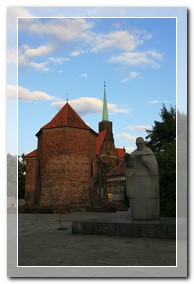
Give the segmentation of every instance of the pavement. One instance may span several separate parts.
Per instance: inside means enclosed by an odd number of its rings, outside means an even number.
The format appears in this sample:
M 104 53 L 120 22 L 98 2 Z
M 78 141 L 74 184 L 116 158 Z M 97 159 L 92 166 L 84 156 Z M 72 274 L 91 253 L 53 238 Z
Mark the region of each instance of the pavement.
M 176 266 L 176 240 L 168 239 L 155 239 L 145 238 L 123 237 L 114 236 L 86 235 L 72 234 L 72 222 L 78 220 L 86 220 L 111 216 L 111 218 L 120 216 L 122 212 L 109 213 L 91 212 L 73 212 L 66 214 L 25 214 L 18 214 L 18 266 Z

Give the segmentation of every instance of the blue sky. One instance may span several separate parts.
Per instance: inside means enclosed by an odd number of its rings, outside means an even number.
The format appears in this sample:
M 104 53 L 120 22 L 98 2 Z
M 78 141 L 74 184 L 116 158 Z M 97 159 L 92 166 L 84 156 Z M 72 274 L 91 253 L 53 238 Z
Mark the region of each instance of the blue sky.
M 176 105 L 176 18 L 96 18 L 92 17 L 86 18 L 61 18 L 57 17 L 51 18 L 35 18 L 33 13 L 26 10 L 26 18 L 19 18 L 18 27 L 18 154 L 32 152 L 37 146 L 37 139 L 35 135 L 41 127 L 51 120 L 64 104 L 68 95 L 69 102 L 72 106 L 90 127 L 98 133 L 98 124 L 102 119 L 102 106 L 104 87 L 104 81 L 106 81 L 106 86 L 109 114 L 109 118 L 113 123 L 114 136 L 116 147 L 125 147 L 129 153 L 134 149 L 136 136 L 146 136 L 145 128 L 151 129 L 154 124 L 154 120 L 160 120 L 159 114 L 163 103 L 169 108 Z M 7 88 L 10 94 L 14 91 L 15 85 L 10 83 Z

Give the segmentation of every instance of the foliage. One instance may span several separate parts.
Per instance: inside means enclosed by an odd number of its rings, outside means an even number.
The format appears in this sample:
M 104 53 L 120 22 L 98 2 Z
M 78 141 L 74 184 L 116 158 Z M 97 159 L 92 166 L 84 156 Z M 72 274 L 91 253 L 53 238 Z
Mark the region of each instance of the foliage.
M 164 104 L 160 114 L 161 118 L 161 121 L 154 121 L 154 125 L 152 130 L 146 130 L 149 135 L 145 137 L 148 141 L 147 145 L 152 149 L 155 154 L 158 161 L 160 180 L 160 215 L 163 216 L 173 217 L 176 216 L 176 108 L 171 106 L 169 111 Z
M 7 195 L 9 196 L 13 196 L 17 197 L 17 156 L 12 156 L 14 155 L 7 154 Z
M 16 199 L 18 194 L 18 198 L 25 198 L 25 173 L 26 167 L 24 159 L 24 154 L 21 155 L 23 156 L 19 156 L 17 161 L 17 156 L 14 156 L 8 153 L 7 156 L 7 195 L 10 196 L 15 196 Z M 17 188 L 17 183 L 18 185 L 18 191 Z M 17 162 L 18 164 L 18 169 L 17 166 Z M 18 171 L 18 176 L 17 173 L 17 169 Z M 18 181 L 17 179 L 18 177 Z
M 179 217 L 186 217 L 188 213 L 187 210 L 187 206 L 184 206 L 187 204 L 188 196 L 188 191 L 187 187 L 188 185 L 187 178 L 188 180 L 187 173 L 187 166 L 188 168 L 187 159 L 188 152 L 187 149 L 187 115 L 178 111 L 177 114 L 177 188 L 178 198 L 177 202 L 178 206 L 178 211 Z
M 177 134 L 178 152 L 178 156 L 177 158 L 182 161 L 183 159 L 186 163 L 187 151 L 187 115 L 178 111 L 177 114 Z
M 26 164 L 24 158 L 24 154 L 22 154 L 22 155 L 18 157 L 18 198 L 22 198 L 21 199 L 25 198 L 25 184 L 26 168 Z

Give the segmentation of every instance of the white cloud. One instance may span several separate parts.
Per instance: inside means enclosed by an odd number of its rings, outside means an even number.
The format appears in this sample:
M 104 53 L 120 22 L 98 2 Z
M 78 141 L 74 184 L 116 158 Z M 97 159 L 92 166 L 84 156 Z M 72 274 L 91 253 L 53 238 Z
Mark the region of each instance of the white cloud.
M 64 42 L 71 42 L 71 41 L 79 39 L 82 35 L 83 32 L 89 29 L 93 26 L 93 23 L 80 18 L 70 19 L 71 18 L 67 19 L 66 18 L 62 19 L 53 19 L 49 21 L 36 21 L 38 22 L 32 24 L 29 28 L 31 32 L 33 32 L 37 34 L 46 34 L 52 36 L 58 40 Z
M 38 90 L 32 91 L 29 90 L 23 87 L 19 86 L 17 88 L 17 85 L 8 84 L 7 87 L 7 96 L 11 98 L 15 98 L 16 100 L 18 93 L 18 99 L 26 101 L 42 101 L 49 100 L 47 101 L 56 100 L 60 100 L 59 98 L 52 96 L 44 92 Z
M 117 48 L 122 50 L 131 51 L 135 49 L 139 44 L 139 38 L 138 38 L 131 33 L 127 31 L 115 31 L 117 32 L 113 32 L 106 34 L 101 34 L 91 33 L 87 35 L 87 40 L 92 46 L 91 51 L 93 52 L 97 52 L 103 49 L 110 48 Z
M 31 91 L 23 87 L 19 86 L 18 87 L 18 98 L 22 100 L 29 101 L 36 101 L 47 100 L 51 100 L 56 99 L 55 97 L 51 96 L 44 92 L 40 91 Z
M 46 54 L 48 54 L 52 52 L 54 48 L 52 47 L 54 46 L 48 45 L 43 45 L 39 46 L 36 48 L 30 48 L 29 46 L 25 45 L 26 46 L 23 46 L 24 51 L 25 49 L 25 56 L 29 57 L 33 57 L 42 56 Z
M 127 126 L 126 128 L 132 131 L 136 131 L 139 132 L 147 130 L 145 129 L 149 129 L 152 127 L 148 125 L 139 125 L 137 126 Z
M 81 50 L 76 50 L 78 51 L 74 51 L 70 53 L 70 56 L 75 57 L 76 57 L 86 52 L 87 51 Z
M 172 103 L 168 100 L 150 100 L 149 102 L 148 100 L 148 105 L 151 106 L 153 106 L 160 103 L 160 104 L 165 103 L 163 104 L 168 104 Z
M 80 74 L 80 77 L 88 77 L 88 74 L 87 73 L 84 73 Z
M 116 137 L 121 138 L 126 138 L 128 142 L 129 140 L 130 142 L 133 141 L 135 141 L 138 136 L 131 135 L 130 133 L 123 133 L 119 134 L 116 134 Z
M 50 71 L 49 70 L 48 63 L 47 61 L 38 63 L 33 61 L 30 61 L 26 56 L 19 54 L 18 57 L 18 65 L 25 68 L 31 68 L 37 71 L 46 72 Z
M 78 114 L 83 115 L 93 113 L 102 113 L 103 106 L 103 102 L 100 100 L 95 98 L 87 97 L 83 97 L 78 99 L 69 101 L 69 104 L 75 109 Z M 119 113 L 117 112 L 128 113 L 129 111 L 129 109 L 123 108 L 121 108 L 114 104 L 108 104 L 108 107 L 109 113 Z M 64 105 L 64 102 L 55 102 L 51 104 L 60 108 Z
M 48 62 L 43 62 L 39 63 L 35 62 L 29 62 L 29 66 L 36 70 L 37 71 L 48 72 L 49 70 L 48 66 L 47 68 Z
M 33 49 L 31 48 L 27 45 L 24 45 L 20 47 L 20 48 L 18 56 L 18 65 L 27 68 L 32 68 L 37 71 L 48 72 L 49 70 L 47 61 L 43 62 L 39 62 L 31 61 L 31 57 L 34 57 L 43 55 L 48 53 L 51 52 L 52 48 L 44 45 L 40 46 L 37 48 Z
M 123 133 L 121 134 L 116 134 L 116 137 L 124 137 L 128 139 L 128 137 L 129 139 L 131 135 L 128 133 Z
M 83 53 L 88 52 L 98 52 L 102 50 L 111 48 L 118 49 L 126 52 L 130 52 L 136 49 L 138 46 L 143 44 L 145 40 L 148 40 L 153 36 L 144 31 L 136 30 L 127 31 L 129 30 L 118 30 L 107 33 L 100 33 L 92 30 L 94 23 L 89 18 L 88 20 L 81 18 L 63 18 L 53 19 L 45 20 L 47 19 L 37 19 L 26 27 L 29 31 L 34 33 L 38 35 L 48 35 L 51 40 L 54 39 L 56 46 L 61 42 L 66 43 L 79 42 L 79 49 L 71 52 L 70 56 L 76 57 Z M 157 53 L 152 52 L 154 53 L 149 55 L 157 57 Z
M 160 60 L 161 58 L 162 60 L 162 55 L 160 53 L 153 51 L 148 51 L 147 54 L 152 56 L 152 57 Z
M 85 34 L 84 34 L 86 42 L 90 43 L 91 47 L 90 51 L 95 52 L 97 52 L 103 49 L 112 48 L 114 48 L 122 50 L 128 52 L 135 50 L 138 46 L 143 44 L 145 40 L 150 40 L 153 36 L 145 31 L 141 31 L 136 29 L 130 30 L 132 31 L 124 30 L 120 30 L 114 31 L 107 33 L 101 33 L 89 32 Z M 121 28 L 118 25 L 117 29 Z
M 129 153 L 130 153 L 136 149 L 135 145 L 134 147 L 130 146 L 126 147 L 125 148 L 126 152 Z
M 145 51 L 147 52 L 124 52 L 118 55 L 114 56 L 111 57 L 108 61 L 108 63 L 117 63 L 125 65 L 130 65 L 134 66 L 145 65 L 149 66 L 153 68 L 159 68 L 160 66 L 158 62 L 155 60 L 161 59 L 162 57 L 162 55 L 158 53 L 150 51 Z
M 148 102 L 148 105 L 152 105 L 150 106 L 157 104 L 161 102 L 158 100 L 152 100 Z
M 48 60 L 44 62 L 33 62 L 31 65 L 30 58 L 38 56 L 46 55 L 54 51 L 56 48 L 62 45 L 73 47 L 69 44 L 76 43 L 77 48 L 69 54 L 72 57 L 76 57 L 82 54 L 91 52 L 96 53 L 105 50 L 120 50 L 121 53 L 110 57 L 107 62 L 110 63 L 116 63 L 120 65 L 141 66 L 147 66 L 153 68 L 159 68 L 160 66 L 159 61 L 163 58 L 160 53 L 153 50 L 138 52 L 136 50 L 138 46 L 143 44 L 147 40 L 151 39 L 152 35 L 143 30 L 132 29 L 128 30 L 119 30 L 103 33 L 94 31 L 93 28 L 96 20 L 79 18 L 59 18 L 41 19 L 37 18 L 25 25 L 25 19 L 20 19 L 21 21 L 20 26 L 27 29 L 31 33 L 42 36 L 43 34 L 51 44 L 43 44 L 35 48 L 29 47 L 28 45 L 21 47 L 19 57 L 19 63 L 23 66 L 29 66 L 37 70 L 45 72 L 49 71 Z M 140 77 L 140 73 L 132 71 L 120 82 L 124 83 L 137 77 Z M 66 61 L 54 60 L 54 57 L 50 57 L 50 61 L 57 63 L 63 63 Z
M 128 82 L 130 80 L 134 79 L 138 77 L 140 77 L 141 73 L 133 71 L 131 72 L 130 72 L 126 78 L 125 78 L 120 82 L 123 83 Z
M 18 58 L 18 63 L 19 65 L 27 68 L 31 68 L 37 71 L 47 72 L 50 70 L 49 65 L 51 62 L 57 64 L 62 64 L 68 61 L 70 61 L 70 59 L 65 57 L 50 57 L 46 60 L 42 62 L 36 62 L 31 60 L 32 57 L 34 57 L 46 55 L 52 52 L 54 48 L 53 46 L 49 45 L 42 45 L 36 48 L 31 48 L 27 45 L 24 45 L 20 47 Z
M 58 64 L 62 64 L 71 60 L 69 58 L 57 57 L 49 57 L 49 59 L 48 60 L 54 63 Z

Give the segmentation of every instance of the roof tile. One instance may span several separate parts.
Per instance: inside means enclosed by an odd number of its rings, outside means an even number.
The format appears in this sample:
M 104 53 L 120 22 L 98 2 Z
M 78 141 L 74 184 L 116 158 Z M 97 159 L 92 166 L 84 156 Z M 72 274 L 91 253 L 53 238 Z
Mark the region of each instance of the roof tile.
M 64 126 L 68 127 L 81 128 L 87 129 L 91 129 L 82 119 L 74 110 L 70 105 L 69 103 L 66 103 L 62 108 L 54 117 L 51 121 L 42 127 L 42 129 L 53 128 L 60 127 L 64 127 Z
M 97 139 L 96 150 L 96 152 L 98 155 L 103 144 L 107 131 L 108 130 L 102 130 L 104 131 L 100 131 L 98 136 Z
M 24 158 L 32 158 L 37 157 L 37 149 L 33 151 L 24 156 Z
M 113 176 L 124 175 L 125 173 L 125 163 L 123 159 L 119 164 L 120 165 L 118 165 L 110 171 L 107 175 L 107 176 L 111 177 L 109 176 Z
M 118 156 L 118 158 L 123 159 L 126 153 L 125 154 L 125 149 L 123 148 L 116 148 Z

